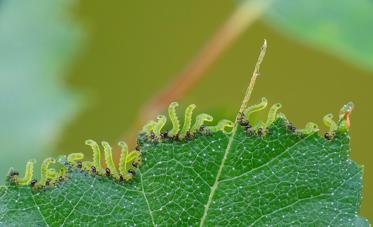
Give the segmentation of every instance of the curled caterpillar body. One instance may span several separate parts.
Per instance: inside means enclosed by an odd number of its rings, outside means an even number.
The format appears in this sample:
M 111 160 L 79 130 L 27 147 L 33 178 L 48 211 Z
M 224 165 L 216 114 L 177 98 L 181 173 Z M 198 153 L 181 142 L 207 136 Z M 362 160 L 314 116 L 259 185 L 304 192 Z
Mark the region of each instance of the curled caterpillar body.
M 249 121 L 250 115 L 254 113 L 262 110 L 265 109 L 268 103 L 267 99 L 264 97 L 263 97 L 260 103 L 247 107 L 245 111 L 244 112 L 244 116 L 245 116 L 247 121 Z
M 285 114 L 281 112 L 277 113 L 276 119 L 277 118 L 278 118 L 282 119 L 287 120 L 287 118 Z
M 178 117 L 176 113 L 176 107 L 180 106 L 179 105 L 177 102 L 173 102 L 169 105 L 168 109 L 168 113 L 173 126 L 171 130 L 168 133 L 169 136 L 172 137 L 176 136 L 179 132 L 180 128 L 180 123 Z
M 333 119 L 333 114 L 330 113 L 326 115 L 323 118 L 323 122 L 329 129 L 329 131 L 330 133 L 334 132 L 338 129 L 338 125 L 337 124 Z
M 197 115 L 195 122 L 190 131 L 193 133 L 195 133 L 199 131 L 202 126 L 203 126 L 205 122 L 209 122 L 213 121 L 213 117 L 211 115 L 204 113 Z
M 84 154 L 82 153 L 72 153 L 68 155 L 67 158 L 68 163 L 69 163 L 73 165 L 77 166 L 79 165 L 79 161 L 83 159 L 84 158 Z
M 184 122 L 182 129 L 179 135 L 180 139 L 181 139 L 185 138 L 190 129 L 191 125 L 193 111 L 196 107 L 196 105 L 194 104 L 192 104 L 188 106 L 185 111 Z
M 99 147 L 97 143 L 93 140 L 86 140 L 85 144 L 90 146 L 92 148 L 93 156 L 93 165 L 99 173 L 101 170 L 101 152 Z
M 133 163 L 139 158 L 141 154 L 140 152 L 135 150 L 131 152 L 128 152 L 128 147 L 126 143 L 124 142 L 119 142 L 118 144 L 121 148 L 121 154 L 119 164 L 119 168 L 120 176 L 126 180 L 130 180 L 132 177 L 132 175 L 129 175 L 128 172 L 130 170 L 137 167 L 134 167 Z
M 102 145 L 104 148 L 105 161 L 107 168 L 109 168 L 112 175 L 117 178 L 119 177 L 119 174 L 113 161 L 112 154 L 112 149 L 108 142 L 103 141 L 102 144 Z
M 229 120 L 223 119 L 218 122 L 216 126 L 208 126 L 208 130 L 212 132 L 223 131 L 225 133 L 230 133 L 224 129 L 227 128 L 232 128 L 234 127 L 234 123 L 233 122 Z
M 56 169 L 52 168 L 49 168 L 47 174 L 47 179 L 54 179 L 58 177 L 58 173 L 57 173 Z
M 50 175 L 49 170 L 49 165 L 54 163 L 57 161 L 53 158 L 47 158 L 42 162 L 41 169 L 41 177 L 39 182 L 38 183 L 39 185 L 44 186 L 49 178 Z M 52 169 L 52 173 L 53 175 L 53 171 Z
M 21 185 L 29 185 L 33 179 L 32 180 L 33 174 L 34 165 L 36 162 L 35 160 L 31 160 L 26 163 L 26 167 L 25 174 L 23 178 L 16 179 L 16 183 L 20 184 Z
M 117 144 L 121 147 L 121 153 L 119 163 L 119 171 L 122 176 L 123 176 L 127 169 L 126 168 L 126 159 L 128 155 L 128 147 L 126 143 L 122 141 Z
M 162 115 L 160 115 L 157 117 L 157 121 L 154 125 L 154 130 L 153 128 L 154 136 L 155 138 L 159 138 L 161 133 L 162 128 L 163 128 L 167 121 L 167 120 L 166 116 Z
M 315 132 L 319 131 L 319 129 L 318 125 L 312 122 L 308 122 L 305 127 L 304 129 L 298 129 L 297 131 L 302 134 L 308 135 L 309 134 L 315 133 Z
M 272 106 L 269 111 L 268 114 L 267 120 L 265 124 L 266 129 L 269 126 L 276 120 L 277 116 L 277 111 L 283 106 L 279 103 L 277 103 L 273 105 Z
M 157 123 L 153 120 L 150 121 L 143 127 L 142 132 L 144 132 L 146 136 L 150 136 L 151 132 L 153 132 L 154 128 L 156 124 Z

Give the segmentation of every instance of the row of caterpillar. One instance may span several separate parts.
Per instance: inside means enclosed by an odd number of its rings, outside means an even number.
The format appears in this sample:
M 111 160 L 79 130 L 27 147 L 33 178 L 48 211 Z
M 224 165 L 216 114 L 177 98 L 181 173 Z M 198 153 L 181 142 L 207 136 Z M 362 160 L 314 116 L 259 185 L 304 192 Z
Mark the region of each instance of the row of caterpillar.
M 81 161 L 84 157 L 84 153 L 73 153 L 59 161 L 53 158 L 47 158 L 42 162 L 41 169 L 41 177 L 39 181 L 33 179 L 33 173 L 35 160 L 31 160 L 26 163 L 26 168 L 24 177 L 20 178 L 18 171 L 11 169 L 8 176 L 9 182 L 19 185 L 30 185 L 40 187 L 58 183 L 66 178 L 67 167 L 72 166 L 96 174 L 110 176 L 120 181 L 132 179 L 135 174 L 135 171 L 141 161 L 141 152 L 136 150 L 129 152 L 127 144 L 124 142 L 117 143 L 121 148 L 121 152 L 118 170 L 113 162 L 111 146 L 106 142 L 101 143 L 104 149 L 104 153 L 106 168 L 101 167 L 101 151 L 99 146 L 94 140 L 87 140 L 86 144 L 92 148 L 93 153 L 93 157 L 92 161 Z M 225 133 L 230 133 L 224 128 L 234 128 L 234 122 L 225 119 L 220 121 L 214 126 L 205 126 L 204 123 L 213 121 L 213 117 L 204 113 L 197 115 L 195 122 L 192 126 L 192 114 L 196 106 L 192 104 L 186 107 L 183 126 L 180 130 L 180 122 L 176 114 L 176 108 L 179 104 L 173 101 L 168 108 L 169 116 L 173 126 L 170 131 L 163 132 L 161 131 L 166 123 L 167 119 L 164 115 L 159 115 L 156 121 L 151 121 L 145 125 L 142 132 L 152 140 L 156 140 L 168 137 L 169 138 L 185 139 L 192 136 L 198 132 L 204 131 L 211 132 L 223 131 Z M 267 133 L 267 128 L 278 118 L 286 119 L 285 115 L 277 112 L 281 107 L 281 103 L 276 103 L 270 108 L 266 122 L 258 121 L 254 126 L 250 125 L 249 120 L 250 116 L 254 113 L 265 109 L 268 103 L 267 98 L 262 98 L 261 102 L 255 105 L 250 106 L 242 113 L 237 117 L 238 124 L 245 128 L 248 133 L 256 132 L 260 137 L 263 133 Z M 331 113 L 324 116 L 323 123 L 330 129 L 325 133 L 324 137 L 329 140 L 339 131 L 346 131 L 350 126 L 350 121 L 349 117 L 353 108 L 353 103 L 350 102 L 343 106 L 339 113 L 339 121 L 335 122 Z M 296 129 L 290 122 L 287 126 L 290 131 L 303 135 L 316 132 L 320 129 L 314 122 L 308 122 L 304 129 Z M 66 164 L 60 166 L 59 171 L 48 166 L 55 163 Z
M 142 129 L 142 133 L 146 135 L 149 140 L 156 141 L 167 138 L 176 139 L 180 140 L 187 139 L 193 137 L 196 133 L 200 132 L 204 132 L 213 133 L 219 131 L 226 133 L 231 133 L 225 129 L 227 128 L 233 128 L 234 124 L 232 121 L 224 119 L 219 121 L 217 125 L 211 126 L 205 126 L 205 123 L 213 121 L 213 117 L 209 114 L 203 113 L 196 116 L 194 124 L 192 126 L 192 120 L 193 112 L 196 107 L 195 103 L 190 105 L 185 109 L 183 126 L 181 127 L 179 118 L 176 113 L 176 108 L 180 105 L 176 102 L 172 102 L 168 108 L 168 112 L 169 118 L 172 124 L 172 129 L 168 131 L 162 131 L 167 121 L 167 117 L 164 115 L 158 115 L 157 119 L 149 121 Z
M 266 108 L 268 103 L 267 99 L 263 97 L 260 103 L 247 107 L 244 112 L 239 114 L 237 118 L 237 122 L 248 132 L 251 133 L 255 132 L 260 136 L 267 131 L 266 129 L 278 118 L 287 119 L 283 113 L 278 113 L 278 110 L 283 106 L 279 103 L 272 105 L 268 113 L 267 122 L 259 121 L 253 126 L 249 123 L 250 116 L 254 113 L 262 110 Z M 342 107 L 339 113 L 339 117 L 338 122 L 333 120 L 333 114 L 329 113 L 323 117 L 323 122 L 328 129 L 324 136 L 328 140 L 332 139 L 336 132 L 341 131 L 346 131 L 350 126 L 350 121 L 349 116 L 353 109 L 353 103 L 349 102 Z M 320 130 L 317 124 L 312 122 L 308 122 L 303 129 L 297 129 L 290 123 L 287 124 L 288 129 L 295 133 L 302 135 L 312 134 Z
M 49 185 L 53 185 L 64 180 L 65 179 L 68 168 L 73 167 L 84 171 L 88 171 L 94 174 L 109 176 L 120 181 L 128 181 L 132 179 L 135 174 L 135 170 L 136 170 L 141 161 L 141 155 L 140 151 L 136 150 L 129 152 L 127 144 L 124 142 L 119 142 L 118 144 L 121 148 L 121 152 L 118 170 L 114 163 L 112 155 L 112 149 L 108 142 L 102 142 L 101 144 L 104 149 L 104 156 L 106 167 L 101 167 L 101 150 L 98 144 L 92 140 L 88 140 L 84 143 L 92 148 L 93 157 L 92 161 L 82 161 L 84 157 L 84 153 L 72 153 L 66 156 L 62 156 L 59 160 L 52 158 L 46 158 L 41 165 L 41 176 L 39 181 L 33 178 L 34 166 L 36 162 L 35 160 L 29 160 L 26 164 L 25 176 L 19 178 L 19 172 L 15 170 L 11 169 L 8 176 L 8 180 L 13 184 L 20 185 L 30 185 L 37 188 L 41 188 Z M 50 164 L 60 164 L 58 172 L 55 168 L 50 168 Z

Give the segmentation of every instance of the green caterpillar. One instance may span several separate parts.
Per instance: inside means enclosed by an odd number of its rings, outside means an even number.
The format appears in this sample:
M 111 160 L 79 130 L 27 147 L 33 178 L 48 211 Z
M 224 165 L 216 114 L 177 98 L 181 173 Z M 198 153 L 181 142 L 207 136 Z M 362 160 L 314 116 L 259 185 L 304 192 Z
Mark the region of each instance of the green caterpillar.
M 26 164 L 25 173 L 24 177 L 19 179 L 16 178 L 14 181 L 19 184 L 22 185 L 26 185 L 30 184 L 32 180 L 33 174 L 34 164 L 37 162 L 34 160 L 29 160 Z
M 263 97 L 260 103 L 250 106 L 245 109 L 244 113 L 243 113 L 246 118 L 247 121 L 249 121 L 250 115 L 254 113 L 262 110 L 265 109 L 268 103 L 267 99 L 264 97 Z
M 118 145 L 122 148 L 121 150 L 121 154 L 119 164 L 119 171 L 122 177 L 126 180 L 130 180 L 134 176 L 134 172 L 133 171 L 137 166 L 141 160 L 141 154 L 140 152 L 135 150 L 129 153 L 127 144 L 124 142 L 119 142 Z
M 198 132 L 200 128 L 204 125 L 205 122 L 209 122 L 213 121 L 213 117 L 207 114 L 203 113 L 201 114 L 200 114 L 196 117 L 195 124 L 192 126 L 191 131 L 193 133 L 194 133 Z
M 190 129 L 192 120 L 192 117 L 193 111 L 196 107 L 196 105 L 194 104 L 192 104 L 188 106 L 185 111 L 184 122 L 182 129 L 180 133 L 179 138 L 181 139 L 185 138 Z
M 176 136 L 178 133 L 180 129 L 180 123 L 178 117 L 176 113 L 176 107 L 180 106 L 179 105 L 177 102 L 173 102 L 169 105 L 168 110 L 169 116 L 172 123 L 172 128 L 168 133 L 169 136 L 172 137 Z
M 338 125 L 337 124 L 333 119 L 333 114 L 330 113 L 326 115 L 323 118 L 323 123 L 329 128 L 329 132 L 333 132 L 337 130 L 338 129 Z
M 283 106 L 279 103 L 274 104 L 271 108 L 270 108 L 265 126 L 266 127 L 270 126 L 276 119 L 277 117 L 277 111 Z
M 262 110 L 266 107 L 268 103 L 266 98 L 262 98 L 262 100 L 260 103 L 247 107 L 244 113 L 237 118 L 238 123 L 245 128 L 248 132 L 257 131 L 259 135 L 266 133 L 266 129 L 278 118 L 285 119 L 283 120 L 287 121 L 286 116 L 282 113 L 278 113 L 278 110 L 283 106 L 279 103 L 276 103 L 270 108 L 266 122 L 258 121 L 258 123 L 253 127 L 249 124 L 248 120 L 251 114 L 258 111 Z M 353 103 L 349 102 L 341 108 L 339 115 L 339 120 L 337 124 L 333 119 L 333 114 L 328 114 L 323 117 L 323 122 L 328 128 L 328 132 L 323 136 L 327 139 L 330 140 L 337 130 L 343 131 L 348 129 L 350 124 L 349 116 L 353 108 Z M 318 125 L 312 122 L 308 122 L 304 129 L 295 129 L 290 123 L 288 128 L 297 133 L 301 135 L 306 135 L 314 133 L 320 130 L 319 129 Z
M 119 179 L 119 174 L 114 163 L 112 156 L 112 149 L 108 142 L 103 141 L 102 143 L 101 143 L 104 148 L 104 154 L 106 166 L 110 169 L 110 174 L 112 174 L 115 178 Z
M 85 144 L 90 146 L 92 148 L 93 154 L 93 161 L 87 161 L 83 162 L 83 168 L 87 170 L 91 168 L 92 166 L 94 167 L 96 171 L 100 172 L 101 170 L 101 152 L 99 147 L 97 143 L 93 140 L 87 140 L 86 139 Z
M 170 120 L 172 124 L 172 129 L 167 132 L 167 138 L 176 138 L 182 140 L 189 136 L 189 137 L 194 135 L 200 131 L 200 129 L 204 127 L 205 122 L 211 122 L 213 119 L 213 117 L 209 115 L 204 113 L 197 115 L 196 119 L 194 124 L 192 126 L 192 118 L 193 112 L 197 105 L 192 104 L 187 107 L 184 113 L 184 123 L 182 128 L 180 130 L 180 121 L 178 115 L 177 117 L 176 108 L 180 105 L 176 102 L 172 102 L 168 108 L 168 112 Z M 152 120 L 147 123 L 143 128 L 142 132 L 151 140 L 160 140 L 162 132 L 160 131 L 163 129 L 167 119 L 164 115 L 159 115 L 157 121 Z M 206 126 L 206 131 L 213 132 L 222 131 L 225 133 L 229 133 L 229 131 L 226 131 L 226 128 L 233 128 L 235 124 L 231 121 L 223 119 L 214 126 Z
M 14 170 L 10 170 L 8 179 L 13 183 L 20 185 L 31 185 L 38 188 L 57 183 L 65 178 L 71 168 L 76 168 L 91 172 L 101 176 L 109 176 L 119 181 L 123 180 L 128 181 L 134 177 L 136 170 L 141 162 L 141 152 L 137 150 L 129 151 L 127 144 L 124 142 L 117 143 L 121 148 L 121 152 L 118 167 L 114 164 L 112 153 L 113 151 L 109 143 L 103 141 L 101 144 L 104 149 L 105 167 L 101 167 L 101 151 L 99 146 L 94 140 L 88 140 L 84 143 L 92 148 L 92 160 L 81 162 L 84 158 L 84 153 L 72 153 L 57 160 L 50 158 L 46 158 L 41 165 L 41 177 L 39 182 L 33 179 L 33 175 L 35 160 L 29 160 L 26 164 L 26 169 L 23 177 L 18 177 L 19 173 Z M 177 102 L 172 102 L 168 109 L 169 116 L 172 123 L 172 129 L 168 132 L 167 136 L 172 138 L 176 137 L 181 140 L 186 138 L 191 135 L 206 131 L 212 133 L 220 131 L 226 133 L 230 133 L 226 128 L 235 128 L 235 123 L 229 120 L 224 119 L 219 121 L 216 125 L 204 126 L 205 122 L 211 122 L 214 118 L 207 114 L 203 113 L 196 116 L 194 124 L 192 126 L 192 116 L 196 105 L 192 104 L 187 107 L 184 114 L 184 124 L 180 131 L 180 122 L 176 113 Z M 340 109 L 338 124 L 333 119 L 333 114 L 326 114 L 323 119 L 324 124 L 330 129 L 325 135 L 325 138 L 329 140 L 336 131 L 343 131 L 348 129 L 350 125 L 350 121 L 349 117 L 353 108 L 353 103 L 348 103 Z M 162 131 L 167 121 L 167 117 L 163 115 L 159 115 L 156 121 L 152 120 L 144 126 L 142 132 L 151 139 L 162 139 Z M 257 134 L 261 136 L 267 129 L 278 117 L 288 122 L 284 114 L 277 112 L 281 107 L 281 103 L 276 103 L 270 108 L 266 122 L 259 121 L 254 130 L 258 130 Z M 287 128 L 301 135 L 308 135 L 319 131 L 318 125 L 312 122 L 308 122 L 304 129 L 296 129 L 289 123 Z M 264 109 L 268 103 L 266 98 L 262 98 L 261 103 L 248 107 L 243 114 L 245 121 L 253 113 Z M 241 118 L 238 123 L 247 130 L 253 130 L 248 122 L 244 122 Z M 60 165 L 59 172 L 54 168 L 50 168 L 50 165 Z
M 230 133 L 226 131 L 225 132 L 225 128 L 232 128 L 234 127 L 234 123 L 233 122 L 229 120 L 223 119 L 218 122 L 216 126 L 208 126 L 207 128 L 210 132 L 214 132 L 221 131 L 225 133 Z
M 304 129 L 298 129 L 297 131 L 298 133 L 308 135 L 316 132 L 319 131 L 319 128 L 317 124 L 312 122 L 308 122 L 305 127 Z
M 49 165 L 52 164 L 56 163 L 56 160 L 52 158 L 47 158 L 42 162 L 41 169 L 41 177 L 39 182 L 37 183 L 43 185 L 50 179 L 51 181 L 52 179 L 48 178 L 54 175 L 54 177 L 57 177 L 57 174 L 54 174 L 54 171 L 50 172 Z
M 156 138 L 160 137 L 161 131 L 165 124 L 166 124 L 167 120 L 166 116 L 162 115 L 160 115 L 157 117 L 157 121 L 154 125 L 153 131 Z
M 83 153 L 72 153 L 58 160 L 58 161 L 53 158 L 46 158 L 41 165 L 41 177 L 39 181 L 33 179 L 34 166 L 36 162 L 35 160 L 31 160 L 26 163 L 26 168 L 24 177 L 19 178 L 17 171 L 11 169 L 9 175 L 10 182 L 19 185 L 30 185 L 37 188 L 41 188 L 45 186 L 55 184 L 64 179 L 68 173 L 68 168 L 82 168 L 83 170 L 95 172 L 95 174 L 103 176 L 108 176 L 108 172 L 115 179 L 120 181 L 124 180 L 128 181 L 132 179 L 138 166 L 141 161 L 141 153 L 136 150 L 129 152 L 125 142 L 119 142 L 119 145 L 122 149 L 119 164 L 119 168 L 117 169 L 112 156 L 112 149 L 108 142 L 103 141 L 102 145 L 104 149 L 104 153 L 106 168 L 101 167 L 101 151 L 98 144 L 92 140 L 87 140 L 86 144 L 92 148 L 93 157 L 93 161 L 85 161 L 81 164 L 81 160 L 85 157 Z M 56 164 L 60 165 L 59 172 L 54 168 L 49 168 L 51 164 Z

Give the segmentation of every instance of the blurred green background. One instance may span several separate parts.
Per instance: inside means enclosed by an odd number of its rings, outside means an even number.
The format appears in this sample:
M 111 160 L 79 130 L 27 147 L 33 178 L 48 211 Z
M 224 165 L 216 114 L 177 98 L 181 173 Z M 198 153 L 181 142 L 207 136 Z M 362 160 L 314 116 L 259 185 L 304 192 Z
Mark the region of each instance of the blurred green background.
M 174 1 L 102 1 L 94 0 L 68 1 L 3 1 L 0 4 L 0 90 L 1 118 L 0 141 L 3 148 L 0 163 L 1 178 L 2 182 L 10 166 L 22 169 L 27 159 L 36 158 L 40 161 L 46 156 L 75 152 L 89 153 L 90 149 L 83 144 L 85 139 L 106 140 L 113 144 L 129 132 L 143 105 L 167 86 L 194 57 L 219 28 L 243 2 L 206 0 Z M 348 1 L 299 1 L 298 5 L 285 0 L 274 2 L 258 16 L 217 59 L 208 69 L 203 76 L 179 101 L 183 107 L 194 102 L 200 112 L 208 112 L 217 118 L 222 117 L 233 119 L 238 109 L 264 38 L 268 41 L 269 46 L 251 102 L 257 102 L 263 95 L 273 102 L 281 102 L 288 118 L 300 128 L 309 120 L 322 124 L 321 117 L 332 111 L 336 117 L 340 106 L 351 100 L 356 104 L 352 116 L 351 140 L 352 144 L 352 159 L 365 166 L 364 185 L 364 195 L 361 214 L 373 220 L 373 195 L 368 192 L 373 190 L 373 151 L 370 139 L 373 124 L 370 118 L 373 114 L 372 98 L 373 72 L 373 13 L 373 3 L 363 0 L 352 3 Z

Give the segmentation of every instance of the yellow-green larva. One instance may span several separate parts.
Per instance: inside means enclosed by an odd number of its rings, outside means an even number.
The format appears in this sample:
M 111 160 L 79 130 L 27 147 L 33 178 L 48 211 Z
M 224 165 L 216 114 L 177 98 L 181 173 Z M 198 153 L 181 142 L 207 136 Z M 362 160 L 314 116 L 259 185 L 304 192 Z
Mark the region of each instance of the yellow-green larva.
M 53 158 L 48 158 L 44 159 L 41 165 L 41 177 L 39 183 L 41 185 L 45 185 L 45 183 L 46 183 L 48 179 L 49 165 L 54 163 L 57 161 Z
M 119 176 L 118 172 L 115 165 L 113 161 L 112 154 L 112 149 L 108 142 L 103 141 L 102 144 L 102 145 L 104 148 L 105 161 L 106 165 L 110 170 L 110 173 L 116 178 L 120 177 Z
M 268 113 L 267 122 L 266 120 L 265 127 L 271 126 L 270 125 L 276 120 L 277 112 L 282 106 L 280 103 L 275 103 L 277 104 L 272 105 Z
M 247 120 L 249 121 L 250 115 L 261 110 L 265 109 L 268 103 L 267 99 L 264 97 L 263 97 L 260 103 L 247 107 L 245 111 L 244 110 L 244 114 Z
M 160 115 L 157 117 L 157 121 L 154 125 L 154 127 L 153 131 L 156 138 L 159 138 L 161 133 L 162 128 L 163 128 L 167 121 L 167 120 L 166 116 L 162 115 Z
M 208 130 L 212 132 L 223 131 L 225 133 L 230 133 L 227 131 L 225 131 L 226 126 L 227 127 L 232 128 L 234 127 L 234 123 L 233 122 L 229 120 L 223 119 L 218 122 L 216 126 L 208 126 Z
M 99 147 L 97 143 L 93 140 L 86 140 L 85 144 L 90 146 L 92 148 L 93 156 L 93 160 L 92 164 L 96 169 L 96 171 L 100 172 L 101 170 L 101 152 Z M 83 162 L 87 164 L 89 163 L 85 162 Z M 90 166 L 89 168 L 91 168 Z
M 131 163 L 140 156 L 140 152 L 138 151 L 133 151 L 129 153 L 127 144 L 124 142 L 122 141 L 117 144 L 121 147 L 121 152 L 119 164 L 119 171 L 121 175 L 125 180 L 129 180 L 131 179 L 133 175 L 128 174 L 128 172 L 131 168 L 129 164 Z
M 190 131 L 193 133 L 196 133 L 204 124 L 204 122 L 209 122 L 213 121 L 213 117 L 211 115 L 204 113 L 197 115 L 196 118 L 195 122 Z
M 127 172 L 126 159 L 128 155 L 128 148 L 127 144 L 123 141 L 122 141 L 117 144 L 121 147 L 121 153 L 119 163 L 119 171 L 122 176 L 124 176 Z
M 180 127 L 180 123 L 178 117 L 176 113 L 176 107 L 180 106 L 179 105 L 177 102 L 173 102 L 169 105 L 168 110 L 169 117 L 172 123 L 172 128 L 168 133 L 169 136 L 171 137 L 175 136 L 179 133 Z
M 68 163 L 73 164 L 71 165 L 75 165 L 77 164 L 76 162 L 83 159 L 84 158 L 84 154 L 82 153 L 72 153 L 68 155 L 67 158 Z
M 337 124 L 333 119 L 333 114 L 330 113 L 326 115 L 323 118 L 323 123 L 328 127 L 330 132 L 333 132 L 337 130 L 338 129 L 338 125 Z
M 143 128 L 142 130 L 145 134 L 146 136 L 150 136 L 151 132 L 153 132 L 154 128 L 157 123 L 153 120 L 150 120 Z
M 30 160 L 26 163 L 25 174 L 23 178 L 17 178 L 16 180 L 18 184 L 23 185 L 28 185 L 30 184 L 32 180 L 33 174 L 34 164 L 37 162 L 34 160 Z
M 185 137 L 189 131 L 191 126 L 193 110 L 197 107 L 196 106 L 195 104 L 191 104 L 186 108 L 184 118 L 184 122 L 183 126 L 179 135 L 180 140 L 181 139 L 185 138 Z
M 58 177 L 58 175 L 56 169 L 52 168 L 49 168 L 47 172 L 47 179 L 54 179 Z
M 297 131 L 306 135 L 314 133 L 318 131 L 319 131 L 319 129 L 318 125 L 312 122 L 308 122 L 305 127 L 304 129 L 298 129 Z

